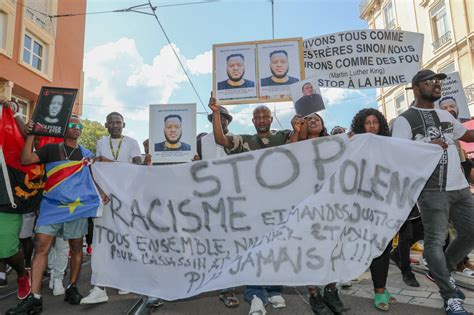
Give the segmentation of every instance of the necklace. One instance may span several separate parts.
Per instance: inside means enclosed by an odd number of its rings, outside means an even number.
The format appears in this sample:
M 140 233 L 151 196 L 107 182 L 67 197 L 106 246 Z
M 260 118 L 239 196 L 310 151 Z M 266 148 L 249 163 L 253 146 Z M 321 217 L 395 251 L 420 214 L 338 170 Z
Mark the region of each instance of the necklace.
M 117 150 L 115 151 L 112 144 L 112 139 L 110 136 L 109 140 L 109 143 L 112 154 L 115 161 L 119 160 L 118 159 L 119 154 L 121 146 L 123 139 L 123 135 L 120 139 L 119 144 L 118 142 Z
M 65 155 L 66 160 L 69 160 L 72 155 L 76 149 L 77 147 L 77 146 L 73 148 L 73 149 L 68 156 L 66 149 L 66 145 L 63 145 L 63 147 Z

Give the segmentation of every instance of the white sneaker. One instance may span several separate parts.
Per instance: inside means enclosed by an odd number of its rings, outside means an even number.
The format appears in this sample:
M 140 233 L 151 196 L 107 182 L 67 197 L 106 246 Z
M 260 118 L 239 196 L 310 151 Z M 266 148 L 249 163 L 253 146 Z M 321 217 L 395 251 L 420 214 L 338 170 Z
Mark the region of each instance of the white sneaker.
M 98 303 L 107 302 L 109 299 L 106 292 L 105 288 L 101 290 L 98 286 L 94 286 L 89 292 L 89 296 L 82 298 L 80 304 L 94 304 Z
M 266 315 L 266 312 L 265 307 L 262 300 L 256 296 L 254 294 L 252 299 L 250 308 L 249 313 L 249 315 Z
M 65 289 L 63 285 L 62 279 L 54 279 L 53 288 L 53 295 L 56 296 L 62 295 L 65 294 Z
M 286 307 L 286 304 L 284 298 L 280 295 L 269 296 L 268 301 L 271 305 L 272 303 L 273 308 L 282 308 Z
M 118 294 L 121 295 L 125 295 L 130 293 L 130 291 L 120 290 L 118 290 Z

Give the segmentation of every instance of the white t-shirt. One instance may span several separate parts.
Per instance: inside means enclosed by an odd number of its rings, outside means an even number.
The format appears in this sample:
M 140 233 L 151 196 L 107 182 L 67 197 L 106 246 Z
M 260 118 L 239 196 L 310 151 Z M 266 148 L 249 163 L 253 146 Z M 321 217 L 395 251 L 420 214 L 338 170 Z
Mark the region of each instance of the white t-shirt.
M 448 144 L 448 149 L 445 150 L 435 170 L 428 181 L 424 189 L 428 191 L 449 191 L 458 190 L 469 187 L 461 168 L 459 155 L 456 146 L 455 141 L 461 137 L 466 133 L 467 129 L 448 112 L 444 110 L 434 109 L 423 109 L 412 107 L 396 118 L 393 125 L 392 136 L 407 139 L 412 139 L 416 141 L 430 142 L 435 139 L 440 139 Z M 408 121 L 407 117 L 412 120 L 412 126 Z M 439 119 L 439 123 L 436 118 L 436 114 Z
M 205 160 L 218 158 L 227 156 L 228 155 L 225 150 L 223 146 L 219 145 L 215 142 L 215 138 L 213 133 L 212 132 L 208 134 L 201 138 L 201 145 L 202 159 Z M 227 135 L 231 135 L 229 132 Z
M 116 154 L 118 150 L 118 156 L 117 161 L 126 162 L 131 163 L 134 157 L 141 157 L 141 153 L 138 142 L 134 139 L 127 136 L 123 136 L 123 139 L 119 149 L 120 138 L 112 139 L 112 146 L 114 154 Z M 101 139 L 97 141 L 96 150 L 96 156 L 102 156 L 111 160 L 115 160 L 114 155 L 110 146 L 110 136 L 106 136 Z

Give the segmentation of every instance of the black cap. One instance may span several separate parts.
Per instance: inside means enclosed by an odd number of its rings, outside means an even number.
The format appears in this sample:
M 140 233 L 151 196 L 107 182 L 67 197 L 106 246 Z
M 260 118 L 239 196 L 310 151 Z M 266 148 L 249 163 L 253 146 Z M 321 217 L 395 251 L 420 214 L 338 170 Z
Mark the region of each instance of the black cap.
M 416 73 L 414 77 L 412 79 L 412 87 L 405 88 L 408 89 L 412 89 L 414 85 L 420 82 L 436 78 L 442 80 L 447 78 L 447 75 L 443 73 L 436 73 L 431 70 L 420 70 L 420 71 Z
M 231 116 L 226 108 L 222 106 L 219 106 L 220 115 L 222 115 L 228 119 L 229 123 L 232 121 L 233 117 Z M 212 122 L 212 113 L 207 116 L 207 117 L 210 122 Z

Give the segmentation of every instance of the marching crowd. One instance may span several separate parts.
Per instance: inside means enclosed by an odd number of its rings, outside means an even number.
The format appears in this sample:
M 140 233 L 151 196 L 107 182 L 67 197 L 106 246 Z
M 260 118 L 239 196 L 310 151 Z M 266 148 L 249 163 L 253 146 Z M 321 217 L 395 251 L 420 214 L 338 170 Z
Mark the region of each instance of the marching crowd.
M 423 256 L 429 269 L 427 276 L 438 285 L 444 304 L 446 314 L 468 314 L 463 305 L 465 295 L 456 285 L 451 273 L 456 270 L 474 276 L 474 263 L 470 262 L 468 255 L 474 247 L 474 204 L 470 189 L 472 162 L 459 146 L 459 141 L 474 142 L 474 131 L 466 129 L 457 119 L 457 109 L 449 106 L 441 109 L 434 109 L 434 102 L 441 98 L 441 82 L 447 75 L 422 69 L 411 79 L 414 100 L 409 109 L 389 123 L 378 110 L 371 108 L 362 109 L 354 117 L 348 132 L 349 137 L 364 133 L 432 143 L 443 148 L 443 155 L 407 219 L 399 231 L 397 248 L 393 249 L 391 241 L 382 254 L 371 262 L 370 269 L 374 290 L 374 304 L 377 309 L 388 311 L 396 300 L 387 289 L 386 284 L 390 259 L 400 268 L 404 283 L 414 287 L 420 286 L 410 266 L 410 247 L 421 239 L 425 242 Z M 72 304 L 94 304 L 108 301 L 106 288 L 97 286 L 92 287 L 88 296 L 84 297 L 79 293 L 76 285 L 81 269 L 84 238 L 87 234 L 87 253 L 94 255 L 102 255 L 91 248 L 93 221 L 89 218 L 80 218 L 70 221 L 51 224 L 42 224 L 42 212 L 37 213 L 37 209 L 28 209 L 27 213 L 0 212 L 0 287 L 6 285 L 5 265 L 11 266 L 17 274 L 19 304 L 7 311 L 7 315 L 20 314 L 40 314 L 44 308 L 41 292 L 41 280 L 47 268 L 51 274 L 50 287 L 55 295 L 64 295 L 64 300 Z M 215 99 L 211 97 L 208 105 L 213 112 L 208 117 L 213 127 L 212 133 L 200 133 L 197 138 L 197 155 L 194 160 L 204 160 L 301 141 L 345 133 L 345 128 L 337 126 L 329 133 L 321 116 L 315 112 L 304 117 L 296 115 L 292 120 L 292 130 L 271 130 L 273 118 L 271 111 L 264 105 L 254 108 L 252 121 L 257 132 L 253 135 L 233 135 L 228 128 L 233 119 L 226 108 L 217 105 Z M 92 161 L 111 162 L 117 161 L 138 164 L 152 165 L 147 140 L 143 143 L 146 155 L 143 161 L 138 143 L 135 139 L 123 135 L 124 118 L 118 111 L 107 114 L 105 126 L 110 134 L 97 142 L 95 158 L 91 152 L 78 144 L 83 128 L 81 121 L 78 116 L 71 116 L 64 141 L 60 143 L 47 144 L 35 151 L 35 136 L 30 134 L 34 126 L 32 120 L 24 126 L 25 142 L 21 155 L 22 165 L 44 164 L 47 172 L 54 163 L 88 159 Z M 244 299 L 250 306 L 249 315 L 265 315 L 268 303 L 275 308 L 286 307 L 281 286 L 249 286 L 245 288 Z M 335 282 L 322 287 L 309 286 L 310 306 L 315 314 L 340 314 L 348 310 L 340 298 Z M 229 288 L 219 293 L 219 299 L 229 308 L 238 307 L 240 303 L 235 293 L 235 288 Z M 166 140 L 172 145 L 180 146 L 181 124 Z M 69 283 L 65 289 L 63 285 L 64 273 L 70 257 Z M 158 297 L 149 297 L 151 305 L 159 306 L 163 303 Z M 107 195 L 97 188 L 104 203 L 109 201 Z M 51 177 L 46 177 L 46 187 Z M 128 294 L 119 290 L 119 294 Z

